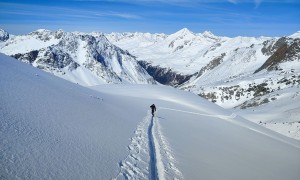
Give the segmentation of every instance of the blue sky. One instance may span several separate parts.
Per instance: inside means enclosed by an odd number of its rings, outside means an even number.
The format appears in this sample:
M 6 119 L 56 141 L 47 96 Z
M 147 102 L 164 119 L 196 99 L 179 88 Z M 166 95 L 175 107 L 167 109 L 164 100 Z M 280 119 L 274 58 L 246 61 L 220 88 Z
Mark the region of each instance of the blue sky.
M 154 32 L 170 34 L 175 32 L 185 27 L 194 32 L 202 32 L 206 30 L 210 31 L 217 35 L 228 36 L 279 36 L 288 35 L 300 30 L 300 0 L 56 0 L 0 0 L 0 27 L 13 34 L 25 34 L 34 30 L 42 28 L 53 30 L 62 29 L 66 31 L 81 31 L 86 32 L 99 31 L 107 33 L 112 32 Z

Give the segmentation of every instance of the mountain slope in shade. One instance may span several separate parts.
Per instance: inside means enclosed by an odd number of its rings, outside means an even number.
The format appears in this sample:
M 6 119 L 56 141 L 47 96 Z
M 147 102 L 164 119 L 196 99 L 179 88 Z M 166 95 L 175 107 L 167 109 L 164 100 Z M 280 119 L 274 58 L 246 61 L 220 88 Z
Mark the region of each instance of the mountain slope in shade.
M 0 106 L 1 137 L 0 142 L 1 147 L 0 170 L 1 178 L 6 179 L 121 179 L 131 178 L 136 179 L 162 178 L 171 179 L 175 177 L 179 179 L 254 179 L 261 180 L 270 179 L 279 180 L 283 179 L 292 180 L 299 179 L 300 153 L 300 146 L 299 142 L 285 137 L 248 121 L 218 106 L 190 93 L 177 90 L 169 87 L 148 85 L 105 85 L 93 87 L 94 91 L 61 79 L 6 56 L 0 54 Z M 151 117 L 148 110 L 151 103 L 156 104 L 158 110 L 155 117 Z
M 77 32 L 71 33 L 60 30 L 54 32 L 47 30 L 41 29 L 22 36 L 14 36 L 1 45 L 0 52 L 4 53 L 25 62 L 70 81 L 84 85 L 94 85 L 106 83 L 139 83 L 146 84 L 155 82 L 147 73 L 136 61 L 134 57 L 127 52 L 111 44 L 101 33 L 96 36 Z

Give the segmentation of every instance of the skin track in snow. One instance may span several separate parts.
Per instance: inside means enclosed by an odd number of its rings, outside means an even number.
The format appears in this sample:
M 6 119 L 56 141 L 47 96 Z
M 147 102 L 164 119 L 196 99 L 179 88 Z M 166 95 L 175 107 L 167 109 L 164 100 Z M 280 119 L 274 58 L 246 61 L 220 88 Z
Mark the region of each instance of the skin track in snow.
M 149 166 L 149 179 L 155 180 L 159 179 L 158 176 L 156 164 L 156 152 L 154 140 L 153 129 L 153 117 L 151 117 L 151 118 L 148 130 L 148 134 L 149 150 L 150 161 Z
M 128 147 L 129 153 L 125 159 L 119 163 L 120 171 L 117 176 L 112 179 L 149 179 L 153 180 L 174 179 L 184 179 L 181 173 L 175 165 L 176 164 L 175 159 L 165 138 L 160 131 L 159 121 L 158 123 L 159 118 L 151 115 L 150 114 L 150 110 L 147 115 L 144 119 L 138 126 L 135 132 L 135 136 L 131 139 L 131 143 Z
M 149 179 L 149 138 L 148 130 L 151 119 L 145 110 L 149 108 L 149 104 L 154 103 L 158 105 L 157 117 L 153 120 L 153 138 L 155 150 L 157 172 L 160 174 L 159 161 L 163 162 L 164 168 L 163 174 L 166 179 L 192 179 L 269 180 L 299 180 L 300 155 L 299 142 L 283 136 L 233 114 L 231 112 L 190 93 L 163 86 L 137 85 L 107 85 L 95 87 L 91 90 L 63 80 L 6 56 L 0 54 L 0 171 L 1 179 L 105 179 L 110 179 L 114 177 L 120 172 L 118 179 Z M 177 172 L 168 165 L 174 162 L 180 171 L 184 178 L 177 178 Z M 171 158 L 166 151 L 169 143 L 169 151 L 176 160 Z M 159 107 L 167 107 L 178 111 L 159 109 Z M 183 111 L 195 113 L 184 113 Z

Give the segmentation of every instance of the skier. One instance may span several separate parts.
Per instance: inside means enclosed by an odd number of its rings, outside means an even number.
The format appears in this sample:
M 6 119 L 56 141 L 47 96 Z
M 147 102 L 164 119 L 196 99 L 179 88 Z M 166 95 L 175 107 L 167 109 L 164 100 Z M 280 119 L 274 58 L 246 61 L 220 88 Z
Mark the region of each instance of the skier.
M 152 116 L 154 116 L 154 112 L 156 111 L 156 107 L 153 103 L 150 107 L 152 112 Z

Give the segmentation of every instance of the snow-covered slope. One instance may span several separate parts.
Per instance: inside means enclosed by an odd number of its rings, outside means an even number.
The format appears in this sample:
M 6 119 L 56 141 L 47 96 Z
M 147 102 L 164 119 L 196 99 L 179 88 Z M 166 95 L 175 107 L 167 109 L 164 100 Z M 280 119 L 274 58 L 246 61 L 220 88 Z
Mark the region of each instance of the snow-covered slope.
M 170 68 L 180 74 L 192 74 L 196 73 L 210 62 L 218 57 L 223 56 L 220 61 L 226 61 L 230 59 L 232 61 L 238 60 L 243 61 L 254 59 L 253 54 L 255 54 L 257 49 L 261 48 L 261 43 L 272 38 L 262 37 L 258 38 L 246 37 L 240 37 L 232 38 L 216 36 L 210 32 L 206 31 L 202 33 L 194 33 L 185 28 L 171 35 L 165 35 L 158 39 L 150 39 L 144 38 L 140 33 L 137 37 L 135 32 L 130 35 L 124 36 L 120 33 L 117 40 L 115 33 L 106 35 L 109 40 L 122 48 L 127 50 L 131 53 L 136 56 L 138 60 L 149 62 L 153 66 L 157 66 Z M 243 52 L 252 45 L 253 43 L 253 50 L 251 54 Z M 147 45 L 142 46 L 138 45 L 142 43 Z M 262 55 L 262 53 L 257 52 L 257 55 Z M 260 62 L 257 68 L 263 63 L 264 62 Z M 140 43 L 131 43 L 140 41 Z M 236 57 L 232 57 L 235 53 Z
M 210 32 L 194 33 L 185 28 L 175 33 L 170 35 L 165 35 L 160 38 L 144 38 L 141 33 L 133 33 L 125 36 L 122 34 L 115 35 L 115 33 L 106 35 L 110 41 L 136 56 L 142 66 L 158 81 L 164 84 L 176 86 L 182 89 L 191 91 L 215 102 L 224 107 L 234 107 L 254 97 L 248 95 L 241 98 L 231 98 L 232 94 L 226 93 L 226 88 L 233 89 L 237 87 L 243 77 L 245 87 L 255 83 L 260 83 L 262 78 L 275 76 L 278 79 L 289 76 L 297 76 L 299 68 L 298 66 L 300 59 L 300 40 L 296 33 L 290 36 L 281 38 L 263 37 L 236 37 L 232 38 L 215 36 Z M 266 73 L 263 77 L 260 73 L 252 75 L 266 69 L 269 71 L 277 71 L 270 74 Z M 253 89 L 248 93 L 253 94 L 259 93 Z M 147 37 L 156 37 L 155 34 L 151 36 L 147 33 Z M 274 83 L 279 80 L 273 79 Z M 284 76 L 279 76 L 287 72 Z M 142 47 L 138 44 L 144 44 Z M 218 92 L 213 89 L 218 89 Z
M 300 143 L 257 125 L 195 95 L 168 87 L 148 85 L 104 85 L 93 87 L 94 91 L 56 77 L 6 56 L 0 54 L 0 155 L 0 169 L 1 179 L 155 179 L 236 179 L 250 179 L 297 180 L 300 176 L 299 170 L 300 162 Z M 151 103 L 155 103 L 158 109 L 156 116 L 152 118 L 148 110 Z
M 136 56 L 140 63 L 148 72 L 152 76 L 160 83 L 170 85 L 199 95 L 225 108 L 233 108 L 235 107 L 245 109 L 252 107 L 260 108 L 260 106 L 268 104 L 273 107 L 277 100 L 287 92 L 296 95 L 300 90 L 300 37 L 298 32 L 286 37 L 236 37 L 232 38 L 215 36 L 210 32 L 194 33 L 185 28 L 171 35 L 164 35 L 159 38 L 154 33 L 153 35 L 138 33 L 120 33 L 116 35 L 116 33 L 106 35 L 110 41 Z M 285 112 L 289 109 L 274 108 L 280 116 L 279 122 L 285 122 L 289 115 Z M 300 126 L 295 129 L 285 129 L 288 131 L 300 131 Z M 271 128 L 274 126 L 266 126 L 277 131 L 281 128 Z M 296 105 L 291 110 L 300 107 Z M 290 134 L 292 138 L 298 136 Z M 293 120 L 294 124 L 299 121 Z M 261 113 L 262 117 L 267 117 Z M 283 133 L 287 135 L 290 133 Z
M 40 29 L 25 35 L 12 37 L 1 44 L 0 51 L 1 52 L 16 58 L 27 63 L 63 78 L 83 85 L 94 85 L 106 83 L 139 83 L 146 84 L 155 82 L 147 73 L 136 61 L 134 57 L 127 52 L 111 44 L 102 33 L 98 33 L 97 36 L 76 32 L 71 33 L 60 30 L 54 32 L 44 29 Z
M 299 88 L 289 88 L 267 94 L 258 98 L 254 98 L 253 100 L 247 101 L 241 105 L 243 109 L 237 108 L 233 109 L 234 112 L 244 117 L 249 120 L 271 129 L 287 136 L 300 140 L 300 96 L 300 92 Z

